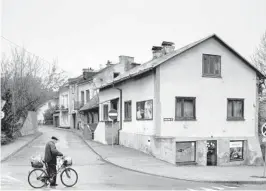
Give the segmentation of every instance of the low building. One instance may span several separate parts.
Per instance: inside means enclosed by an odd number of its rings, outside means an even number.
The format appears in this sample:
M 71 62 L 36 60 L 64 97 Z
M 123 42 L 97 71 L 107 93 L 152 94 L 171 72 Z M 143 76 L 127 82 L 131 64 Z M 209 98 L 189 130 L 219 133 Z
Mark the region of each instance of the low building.
M 266 78 L 262 73 L 216 35 L 212 35 L 176 50 L 173 43 L 164 41 L 161 46 L 152 47 L 153 56 L 151 60 L 120 75 L 112 81 L 108 82 L 101 86 L 99 94 L 99 105 L 100 121 L 95 132 L 96 140 L 106 144 L 119 144 L 151 154 L 156 157 L 174 164 L 223 165 L 259 165 L 263 163 L 258 137 L 258 78 Z M 118 119 L 112 124 L 107 112 L 112 108 L 118 109 Z
M 47 110 L 55 107 L 57 103 L 56 99 L 58 98 L 54 98 L 52 99 L 51 99 L 45 102 L 39 106 L 38 105 L 37 112 L 37 118 L 38 124 L 43 124 L 45 123 L 44 119 L 44 115 Z M 54 123 L 53 122 L 52 120 L 50 121 L 45 122 L 50 125 Z
M 70 128 L 70 121 L 69 104 L 69 85 L 67 82 L 66 84 L 61 87 L 60 86 L 59 93 L 59 127 L 68 128 Z

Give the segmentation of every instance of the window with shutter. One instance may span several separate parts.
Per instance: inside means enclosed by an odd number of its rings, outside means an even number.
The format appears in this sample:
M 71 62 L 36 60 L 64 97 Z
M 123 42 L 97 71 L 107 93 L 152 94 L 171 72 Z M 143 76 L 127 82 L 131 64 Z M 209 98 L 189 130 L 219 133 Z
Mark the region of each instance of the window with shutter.
M 203 54 L 203 59 L 202 67 L 203 77 L 221 77 L 221 56 L 217 55 L 215 55 Z

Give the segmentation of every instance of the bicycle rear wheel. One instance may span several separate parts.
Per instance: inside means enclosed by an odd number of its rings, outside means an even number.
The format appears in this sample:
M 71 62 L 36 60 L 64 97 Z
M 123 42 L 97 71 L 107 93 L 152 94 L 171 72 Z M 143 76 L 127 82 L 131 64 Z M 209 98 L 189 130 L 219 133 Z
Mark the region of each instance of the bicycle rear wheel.
M 29 173 L 28 178 L 28 183 L 34 188 L 41 188 L 45 186 L 46 184 L 47 178 L 48 176 L 46 172 L 42 169 L 34 169 Z
M 63 184 L 64 185 L 67 187 L 71 187 L 75 185 L 77 183 L 78 179 L 78 175 L 76 171 L 74 169 L 70 168 L 67 168 L 63 170 L 60 176 L 61 177 L 61 181 Z

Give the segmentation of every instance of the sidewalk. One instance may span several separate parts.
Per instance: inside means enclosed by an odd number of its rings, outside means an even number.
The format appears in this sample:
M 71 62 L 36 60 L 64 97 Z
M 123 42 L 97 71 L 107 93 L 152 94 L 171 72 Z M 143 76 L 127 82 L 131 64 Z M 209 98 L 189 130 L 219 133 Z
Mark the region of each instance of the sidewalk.
M 130 170 L 146 174 L 169 178 L 174 179 L 203 182 L 222 183 L 247 184 L 266 184 L 266 178 L 262 178 L 264 166 L 232 166 L 234 167 L 224 166 L 178 166 L 165 162 L 154 157 L 134 149 L 129 148 L 118 145 L 110 146 L 112 145 L 105 145 L 94 141 L 88 140 L 83 139 L 81 131 L 72 131 L 75 133 L 86 142 L 89 147 L 98 155 L 105 161 L 119 167 Z
M 37 131 L 35 134 L 25 136 L 17 138 L 15 141 L 6 145 L 1 145 L 1 162 L 3 162 L 5 161 L 21 150 L 37 138 L 42 135 L 42 133 Z

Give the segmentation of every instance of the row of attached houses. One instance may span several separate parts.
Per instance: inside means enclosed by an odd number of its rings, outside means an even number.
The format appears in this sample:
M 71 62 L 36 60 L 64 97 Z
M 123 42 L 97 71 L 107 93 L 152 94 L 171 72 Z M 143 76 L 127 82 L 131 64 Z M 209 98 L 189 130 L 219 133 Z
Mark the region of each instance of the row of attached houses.
M 63 96 L 68 96 L 69 111 L 60 110 L 60 124 L 75 128 L 78 123 L 93 125 L 94 140 L 106 144 L 118 144 L 148 153 L 162 160 L 175 164 L 222 165 L 261 165 L 263 161 L 258 136 L 258 80 L 266 77 L 261 72 L 246 60 L 215 34 L 176 50 L 173 43 L 164 41 L 161 45 L 152 47 L 153 58 L 149 61 L 142 64 L 134 64 L 134 58 L 120 55 L 120 63 L 109 66 L 95 73 L 83 72 L 83 76 L 70 80 L 68 84 L 60 90 L 59 100 L 61 104 L 65 104 Z M 108 116 L 108 112 L 112 109 L 118 110 L 118 118 L 113 122 Z M 73 108 L 75 101 L 82 101 L 81 106 Z M 63 115 L 68 116 L 64 119 Z

